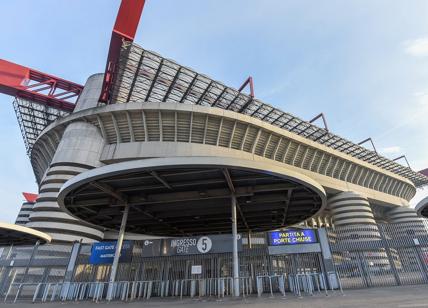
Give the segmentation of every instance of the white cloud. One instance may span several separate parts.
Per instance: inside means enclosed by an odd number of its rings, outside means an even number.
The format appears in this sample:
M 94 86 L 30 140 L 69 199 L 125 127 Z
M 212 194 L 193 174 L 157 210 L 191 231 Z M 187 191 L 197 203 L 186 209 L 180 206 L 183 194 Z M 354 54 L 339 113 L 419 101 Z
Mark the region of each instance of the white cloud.
M 428 56 L 428 37 L 423 37 L 425 38 L 421 38 L 412 40 L 408 40 L 404 42 L 404 46 L 405 50 L 406 53 L 413 56 L 417 56 L 421 57 Z
M 379 153 L 380 152 L 382 154 L 396 154 L 401 152 L 401 148 L 398 146 L 390 146 L 392 147 L 387 147 L 380 149 Z
M 418 104 L 423 107 L 428 106 L 428 91 L 423 91 L 425 92 L 418 92 L 414 93 L 415 98 L 416 96 L 417 102 Z
M 417 203 L 423 199 L 424 198 L 428 196 L 428 189 L 424 188 L 417 189 L 416 194 L 411 200 L 410 203 L 410 205 L 413 209 L 417 204 Z

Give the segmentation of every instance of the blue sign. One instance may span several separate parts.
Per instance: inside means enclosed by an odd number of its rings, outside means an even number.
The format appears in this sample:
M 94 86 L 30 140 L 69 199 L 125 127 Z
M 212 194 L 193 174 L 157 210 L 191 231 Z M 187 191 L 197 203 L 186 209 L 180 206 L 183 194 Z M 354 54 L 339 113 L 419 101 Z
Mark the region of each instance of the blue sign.
M 92 244 L 91 254 L 89 260 L 90 264 L 109 264 L 113 263 L 114 256 L 116 248 L 116 241 L 111 242 L 100 242 Z M 119 260 L 119 262 L 127 262 L 131 261 L 132 255 L 133 241 L 123 241 L 122 248 Z
M 269 246 L 291 245 L 304 244 L 310 244 L 318 242 L 315 230 L 313 229 L 289 229 L 284 231 L 277 231 L 269 232 L 268 235 Z

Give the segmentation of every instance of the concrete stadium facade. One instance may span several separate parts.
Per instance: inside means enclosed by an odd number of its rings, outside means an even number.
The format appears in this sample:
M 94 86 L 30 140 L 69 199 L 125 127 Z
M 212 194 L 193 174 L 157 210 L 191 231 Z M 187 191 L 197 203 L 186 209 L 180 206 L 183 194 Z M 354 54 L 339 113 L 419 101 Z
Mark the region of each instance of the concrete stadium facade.
M 91 179 L 100 179 L 126 171 L 123 175 L 131 174 L 143 166 L 152 170 L 161 170 L 163 166 L 181 163 L 192 167 L 191 162 L 198 167 L 210 165 L 225 167 L 276 173 L 314 194 L 318 201 L 314 202 L 306 214 L 299 214 L 292 224 L 304 223 L 314 226 L 332 225 L 344 229 L 350 226 L 363 225 L 368 228 L 357 235 L 362 239 L 366 238 L 375 239 L 379 237 L 375 224 L 378 218 L 393 223 L 406 223 L 409 228 L 417 227 L 420 221 L 413 209 L 409 209 L 409 202 L 416 192 L 415 182 L 402 174 L 375 164 L 369 159 L 359 159 L 354 156 L 312 140 L 308 137 L 280 127 L 271 122 L 237 111 L 203 105 L 171 102 L 165 99 L 161 103 L 157 97 L 151 99 L 151 91 L 162 81 L 159 72 L 150 75 L 146 72 L 144 76 L 152 85 L 136 93 L 147 92 L 144 100 L 133 100 L 130 89 L 127 101 L 119 98 L 123 87 L 123 77 L 116 85 L 116 101 L 109 105 L 99 105 L 98 100 L 101 89 L 102 75 L 98 74 L 89 78 L 72 114 L 59 119 L 49 125 L 40 135 L 34 145 L 31 154 L 31 161 L 39 186 L 39 197 L 33 208 L 26 226 L 49 233 L 55 242 L 68 242 L 82 239 L 85 243 L 102 240 L 108 228 L 93 223 L 88 217 L 92 216 L 90 204 L 86 207 L 79 207 L 79 213 L 70 210 L 74 205 L 66 204 L 67 194 L 79 187 L 83 190 L 85 186 L 92 185 Z M 145 80 L 134 77 L 133 86 L 144 85 Z M 176 81 L 172 80 L 162 93 L 166 96 Z M 193 90 L 182 89 L 183 97 L 189 96 Z M 281 203 L 292 204 L 290 197 L 285 196 Z M 133 55 L 128 52 L 123 54 L 128 61 Z M 152 176 L 162 182 L 155 172 Z M 354 236 L 349 233 L 343 240 Z M 282 221 L 285 227 L 285 210 Z M 190 79 L 189 89 L 193 86 Z
M 17 216 L 16 221 L 15 219 L 15 224 L 19 225 L 23 225 L 25 226 L 29 221 L 29 217 L 31 213 L 35 203 L 26 201 L 22 204 Z

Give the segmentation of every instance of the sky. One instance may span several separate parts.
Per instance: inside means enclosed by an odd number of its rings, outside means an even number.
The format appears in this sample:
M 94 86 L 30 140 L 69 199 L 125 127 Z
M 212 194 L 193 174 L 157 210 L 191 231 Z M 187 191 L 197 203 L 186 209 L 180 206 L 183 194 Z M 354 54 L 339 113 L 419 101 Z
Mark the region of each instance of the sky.
M 281 0 L 147 0 L 135 40 L 140 45 L 233 87 L 239 87 L 250 74 L 254 78 L 256 97 L 281 109 L 308 120 L 321 112 L 325 114 L 331 131 L 355 142 L 371 137 L 380 153 L 392 159 L 405 154 L 414 170 L 428 168 L 428 1 L 368 0 L 347 0 L 301 1 Z M 16 0 L 0 2 L 0 58 L 83 84 L 88 76 L 104 70 L 111 32 L 120 2 L 116 0 Z M 12 105 L 13 98 L 0 94 L 0 221 L 14 222 L 23 199 L 21 192 L 37 192 L 37 187 Z M 421 189 L 412 201 L 412 206 L 428 193 L 428 189 Z

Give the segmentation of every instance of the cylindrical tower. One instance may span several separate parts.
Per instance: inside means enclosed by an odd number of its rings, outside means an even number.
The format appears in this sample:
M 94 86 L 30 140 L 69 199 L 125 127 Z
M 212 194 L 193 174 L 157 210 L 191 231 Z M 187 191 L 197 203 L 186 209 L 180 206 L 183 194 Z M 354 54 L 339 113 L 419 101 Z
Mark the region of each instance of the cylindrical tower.
M 417 212 L 413 208 L 405 207 L 395 207 L 387 212 L 388 220 L 391 223 L 396 224 L 395 228 L 399 234 L 406 235 L 416 235 L 414 236 L 423 235 L 427 235 L 427 229 L 426 229 L 422 218 L 418 217 Z
M 367 198 L 357 193 L 349 191 L 340 193 L 328 199 L 328 206 L 331 212 L 335 229 L 338 234 L 339 240 L 363 241 L 381 239 L 379 232 L 373 213 Z
M 369 203 L 366 197 L 354 192 L 347 191 L 338 194 L 328 199 L 328 204 L 333 220 L 337 242 L 361 242 L 381 240 L 381 236 Z M 380 249 L 378 252 L 370 252 L 365 257 L 370 260 L 369 265 L 372 266 L 390 266 L 386 252 Z
M 103 229 L 95 227 L 63 212 L 59 207 L 57 203 L 57 199 L 58 193 L 65 182 L 76 175 L 80 173 L 101 165 L 99 159 L 105 142 L 98 128 L 91 124 L 80 121 L 70 123 L 65 130 L 57 149 L 54 155 L 50 165 L 41 181 L 39 189 L 39 196 L 30 216 L 30 222 L 26 225 L 50 234 L 55 242 L 61 242 L 81 240 L 84 242 L 91 242 L 103 239 Z M 76 105 L 76 110 L 81 110 L 97 106 L 99 94 L 101 89 L 102 79 L 102 74 L 96 74 L 89 78 L 81 95 Z

